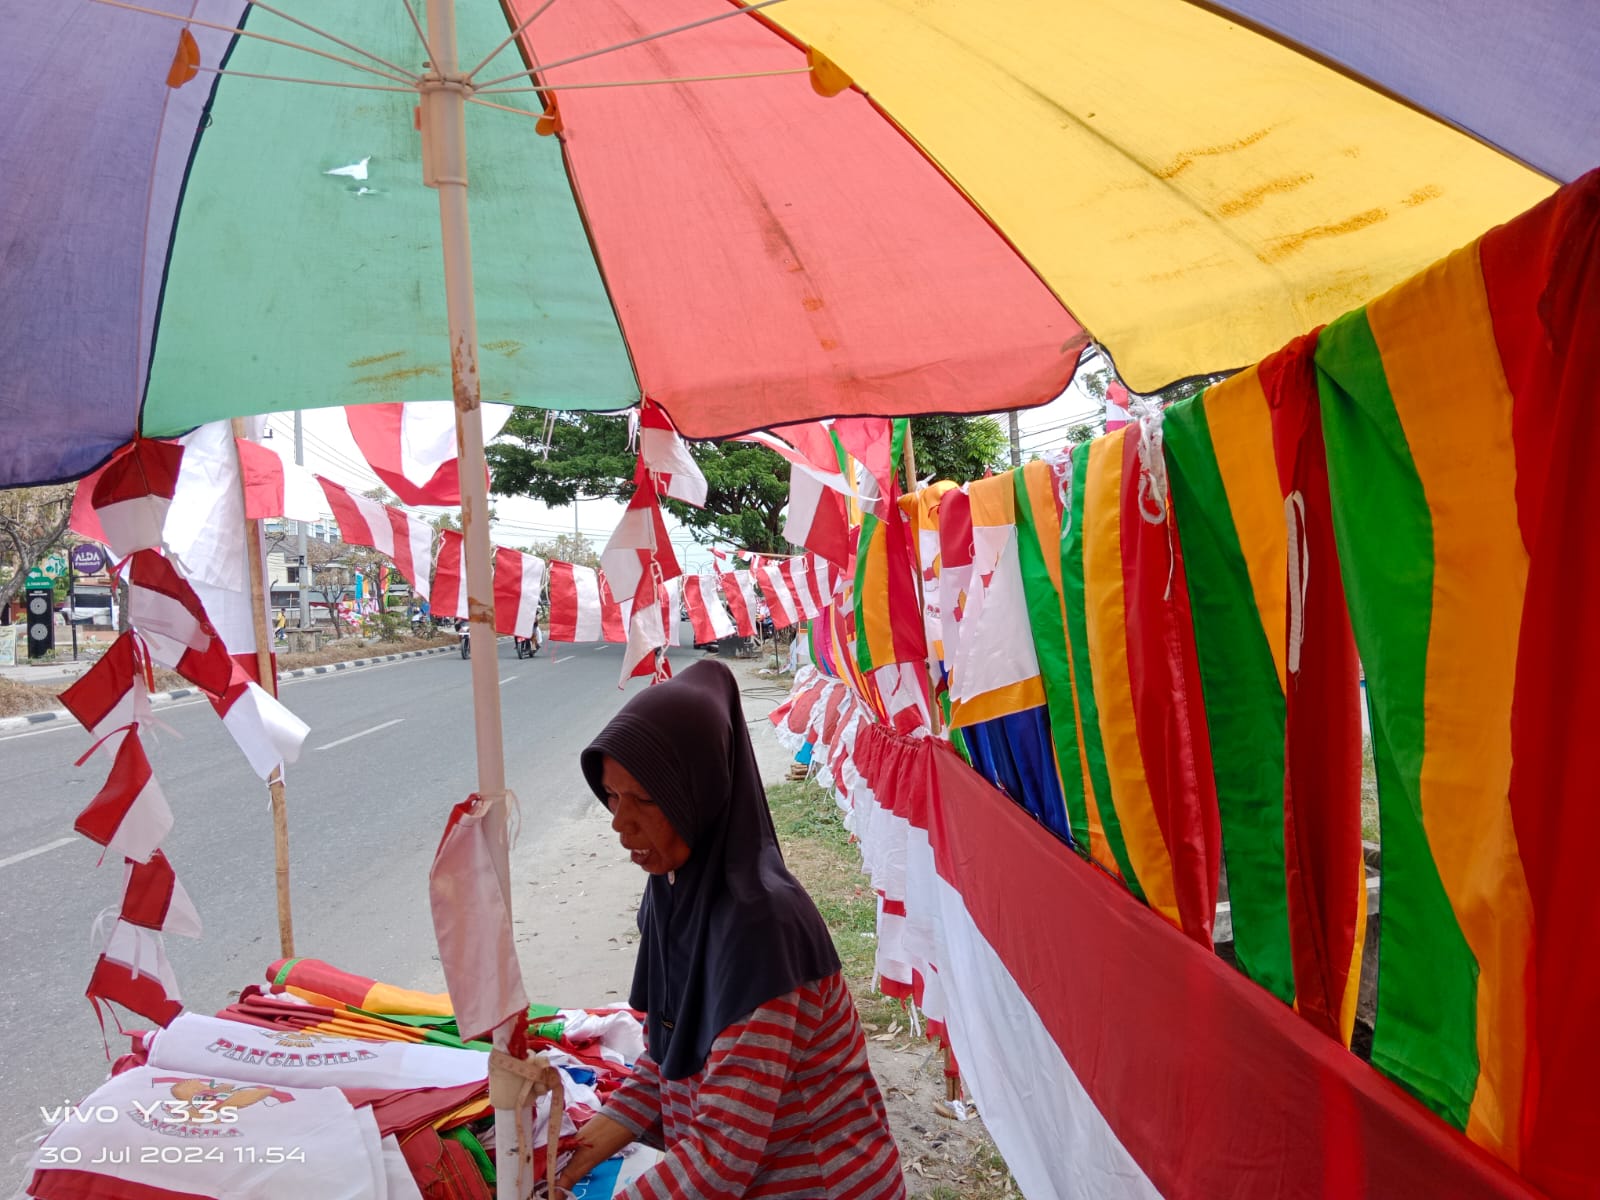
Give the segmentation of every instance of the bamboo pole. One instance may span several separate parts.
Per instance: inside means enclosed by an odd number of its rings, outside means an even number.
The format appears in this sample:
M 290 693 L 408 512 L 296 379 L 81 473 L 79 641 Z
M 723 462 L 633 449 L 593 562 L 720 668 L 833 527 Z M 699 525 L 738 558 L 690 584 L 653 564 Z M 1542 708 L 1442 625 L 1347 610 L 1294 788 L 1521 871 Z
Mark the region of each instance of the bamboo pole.
M 489 804 L 484 827 L 497 851 L 495 866 L 502 893 L 510 904 L 509 864 L 502 722 L 495 634 L 486 478 L 468 201 L 465 107 L 472 86 L 460 74 L 454 0 L 427 0 L 426 20 L 431 63 L 420 85 L 424 182 L 438 191 L 457 438 L 464 562 L 468 600 L 469 635 L 479 651 L 470 657 L 479 796 Z M 531 1117 L 529 1109 L 494 1109 L 498 1200 L 521 1200 L 532 1188 Z M 493 1047 L 506 1053 L 517 1022 L 514 1018 L 493 1032 Z
M 277 696 L 277 683 L 272 654 L 272 638 L 266 611 L 265 592 L 271 588 L 265 572 L 259 520 L 246 518 L 245 529 L 248 575 L 260 686 Z M 295 956 L 289 877 L 288 837 L 285 787 L 281 767 L 276 767 L 268 781 L 274 839 L 277 908 L 281 955 L 286 958 Z M 244 421 L 238 417 L 232 419 L 232 431 L 236 440 L 247 437 Z M 242 468 L 240 474 L 241 504 L 244 488 Z

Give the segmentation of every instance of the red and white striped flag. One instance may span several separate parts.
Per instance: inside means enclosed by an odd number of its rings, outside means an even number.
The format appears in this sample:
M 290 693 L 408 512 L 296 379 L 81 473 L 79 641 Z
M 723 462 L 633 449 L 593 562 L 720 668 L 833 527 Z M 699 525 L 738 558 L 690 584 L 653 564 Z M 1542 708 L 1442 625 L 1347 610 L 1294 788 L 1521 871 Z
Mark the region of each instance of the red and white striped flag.
M 553 561 L 549 565 L 550 597 L 549 636 L 553 641 L 570 642 L 593 642 L 602 640 L 602 609 L 599 578 L 594 569 L 570 563 Z
M 850 552 L 850 529 L 845 495 L 809 465 L 793 464 L 791 468 L 789 505 L 785 518 L 784 535 L 789 541 L 843 567 L 848 564 Z M 836 473 L 834 477 L 842 485 L 843 475 Z
M 1120 380 L 1112 379 L 1107 383 L 1105 399 L 1104 422 L 1104 433 L 1109 434 L 1130 424 L 1134 418 L 1131 411 L 1132 403 L 1128 389 Z
M 160 935 L 151 930 L 118 920 L 96 964 L 85 994 L 99 1011 L 100 1002 L 109 1001 L 165 1027 L 183 1010 L 175 974 L 166 955 Z
M 662 581 L 682 574 L 668 536 L 656 496 L 649 490 L 641 487 L 636 490 L 625 513 L 600 556 L 603 570 L 617 600 L 624 603 L 638 598 L 652 579 L 652 562 L 657 567 Z M 652 587 L 648 594 L 653 599 L 656 593 Z
M 234 665 L 227 648 L 208 617 L 193 587 L 179 575 L 171 562 L 156 550 L 140 550 L 133 555 L 127 570 L 130 623 L 143 639 L 154 661 L 177 671 L 214 698 L 224 695 L 232 678 Z
M 495 552 L 493 584 L 495 611 L 495 628 L 497 633 L 526 639 L 532 636 L 544 580 L 545 564 L 541 558 L 498 546 Z
M 462 533 L 446 530 L 441 532 L 440 541 L 430 600 L 430 611 L 433 616 L 449 618 L 465 618 L 467 614 L 467 595 L 464 568 L 464 539 Z
M 641 471 L 651 480 L 658 492 L 698 507 L 704 507 L 708 492 L 707 481 L 667 414 L 657 405 L 647 400 L 641 407 L 639 419 L 639 462 Z
M 709 577 L 687 576 L 683 580 L 683 594 L 696 645 L 705 644 L 734 636 L 735 628 L 720 600 L 714 583 Z
M 173 815 L 144 752 L 137 728 L 130 728 L 120 739 L 106 783 L 73 822 L 76 831 L 115 854 L 141 863 L 148 860 L 172 827 Z
M 120 914 L 121 921 L 157 932 L 196 938 L 202 935 L 202 924 L 198 913 L 163 851 L 156 849 L 145 864 L 125 859 L 125 885 Z
M 114 559 L 120 559 L 138 550 L 162 547 L 163 528 L 176 487 L 184 450 L 177 443 L 139 438 L 122 449 L 97 473 L 90 499 Z
M 264 780 L 270 777 L 274 769 L 297 761 L 303 744 L 309 733 L 309 727 L 271 694 L 255 682 L 236 661 L 233 675 L 227 690 L 220 698 L 212 700 L 213 707 L 256 774 Z
M 460 502 L 455 407 L 448 401 L 353 405 L 345 408 L 347 423 L 361 453 L 377 475 L 404 505 L 457 506 Z M 498 434 L 514 411 L 510 405 L 486 404 L 481 407 L 484 445 Z
M 630 677 L 660 673 L 660 665 L 655 652 L 668 646 L 667 623 L 665 609 L 670 602 L 665 584 L 648 577 L 639 586 L 628 622 L 628 635 L 619 685 L 623 686 Z
M 718 579 L 737 633 L 740 637 L 753 637 L 757 635 L 754 618 L 757 607 L 755 587 L 750 571 L 746 569 L 718 572 Z
M 324 511 L 324 494 L 315 475 L 304 467 L 294 463 L 275 449 L 250 440 L 237 438 L 237 450 L 243 479 L 244 515 L 249 519 L 280 517 L 302 522 L 317 522 Z
M 120 635 L 100 659 L 59 696 L 63 705 L 97 741 L 118 728 L 147 721 L 151 713 L 148 687 L 150 678 L 148 662 L 137 635 L 129 630 Z
M 812 563 L 806 556 L 783 560 L 780 566 L 780 574 L 794 600 L 799 616 L 807 620 L 814 618 L 820 610 L 821 606 L 816 597 L 812 577 Z
M 370 547 L 389 557 L 417 594 L 425 599 L 429 598 L 429 580 L 432 573 L 432 528 L 426 523 L 399 510 L 351 492 L 345 488 L 319 476 L 324 493 L 339 525 L 341 538 L 347 543 Z
M 598 574 L 601 611 L 602 640 L 608 643 L 621 644 L 627 641 L 627 618 L 632 606 L 632 598 L 628 599 L 626 608 L 616 597 L 602 569 Z
M 764 560 L 761 566 L 754 569 L 754 577 L 767 604 L 774 629 L 783 629 L 795 623 L 797 605 L 781 570 L 786 560 Z

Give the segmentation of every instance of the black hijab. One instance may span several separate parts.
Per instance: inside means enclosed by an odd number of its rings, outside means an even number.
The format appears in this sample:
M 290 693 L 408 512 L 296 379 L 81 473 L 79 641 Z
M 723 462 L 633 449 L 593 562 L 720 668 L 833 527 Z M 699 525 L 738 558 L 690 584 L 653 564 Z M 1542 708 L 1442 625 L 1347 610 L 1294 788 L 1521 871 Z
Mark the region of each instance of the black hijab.
M 604 803 L 603 761 L 611 757 L 637 780 L 691 850 L 672 883 L 665 875 L 649 877 L 639 912 L 640 946 L 629 1004 L 645 1012 L 649 1051 L 665 1078 L 680 1079 L 697 1073 L 721 1032 L 767 1001 L 838 971 L 840 964 L 825 923 L 807 893 L 784 865 L 741 706 L 738 685 L 726 665 L 702 659 L 671 680 L 634 695 L 581 755 L 581 764 L 590 786 Z

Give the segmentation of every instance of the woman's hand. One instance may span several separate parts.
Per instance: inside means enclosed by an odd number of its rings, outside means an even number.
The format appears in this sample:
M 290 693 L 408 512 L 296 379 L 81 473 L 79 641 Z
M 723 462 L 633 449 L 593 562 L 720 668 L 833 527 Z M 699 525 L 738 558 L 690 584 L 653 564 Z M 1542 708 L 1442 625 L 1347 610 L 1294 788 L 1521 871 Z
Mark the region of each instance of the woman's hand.
M 596 1115 L 576 1134 L 580 1145 L 558 1177 L 557 1183 L 560 1188 L 570 1190 L 599 1163 L 611 1157 L 635 1140 L 634 1135 L 623 1125 L 603 1115 Z

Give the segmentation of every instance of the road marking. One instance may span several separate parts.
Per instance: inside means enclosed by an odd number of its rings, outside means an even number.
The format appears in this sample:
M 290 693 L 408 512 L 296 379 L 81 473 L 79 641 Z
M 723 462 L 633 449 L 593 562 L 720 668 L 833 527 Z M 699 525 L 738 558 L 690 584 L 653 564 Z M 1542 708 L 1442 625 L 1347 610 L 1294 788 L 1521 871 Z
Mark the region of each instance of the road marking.
M 41 846 L 0 859 L 0 869 L 77 841 L 77 837 L 63 837 Z
M 315 748 L 319 751 L 333 748 L 365 736 L 402 723 L 403 718 L 398 718 Z
M 510 675 L 500 679 L 499 684 L 502 686 L 520 677 L 516 675 Z
M 593 650 L 598 651 L 603 650 L 607 648 L 608 643 L 601 643 L 592 647 Z
M 568 661 L 575 656 L 570 655 L 565 658 L 556 657 L 551 660 L 552 666 L 564 661 Z

